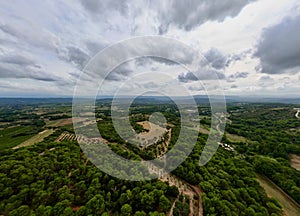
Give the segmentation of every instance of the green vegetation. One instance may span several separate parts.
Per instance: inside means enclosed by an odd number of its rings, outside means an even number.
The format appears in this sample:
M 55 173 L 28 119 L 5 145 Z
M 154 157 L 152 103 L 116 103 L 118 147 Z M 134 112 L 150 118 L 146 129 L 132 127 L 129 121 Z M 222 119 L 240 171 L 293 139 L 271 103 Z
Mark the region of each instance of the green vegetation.
M 130 120 L 131 125 L 136 132 L 136 133 L 149 132 L 149 130 L 144 128 L 144 127 L 137 123 L 138 122 L 139 122 L 143 121 L 148 120 L 145 115 L 131 115 Z
M 54 130 L 52 129 L 48 129 L 40 132 L 36 135 L 23 142 L 19 145 L 14 147 L 14 148 L 18 148 L 32 145 L 36 144 L 43 141 L 43 140 L 54 132 Z
M 244 143 L 248 141 L 246 138 L 238 135 L 227 133 L 226 134 L 226 138 L 231 142 L 239 142 L 237 143 L 241 142 Z
M 272 197 L 277 199 L 279 202 L 283 207 L 286 213 L 290 216 L 298 216 L 300 211 L 300 209 L 299 204 L 295 204 L 288 195 L 284 193 L 281 189 L 267 178 L 261 175 L 257 175 L 257 179 L 262 187 L 265 189 L 267 194 Z
M 188 215 L 191 209 L 190 197 L 183 195 L 176 186 L 171 186 L 166 182 L 155 180 L 140 182 L 133 182 L 116 179 L 100 171 L 87 159 L 76 142 L 71 120 L 71 103 L 60 102 L 42 103 L 33 102 L 26 104 L 12 104 L 0 107 L 0 215 L 138 215 L 166 215 L 171 210 L 174 215 L 183 216 Z M 199 104 L 200 117 L 193 113 L 189 113 L 190 121 L 201 121 L 201 127 L 197 142 L 191 154 L 172 174 L 176 179 L 199 189 L 201 197 L 204 215 L 255 215 L 268 216 L 283 215 L 283 209 L 291 215 L 296 215 L 298 210 L 296 202 L 300 203 L 300 172 L 290 166 L 290 155 L 300 155 L 300 120 L 296 119 L 292 105 L 274 104 L 257 104 L 233 103 L 228 105 L 226 133 L 221 142 L 230 145 L 234 150 L 230 151 L 220 147 L 210 161 L 204 166 L 199 166 L 199 159 L 207 139 L 211 121 L 209 105 Z M 130 109 L 130 122 L 136 133 L 148 133 L 148 130 L 139 123 L 149 120 L 149 116 L 155 112 L 161 112 L 166 118 L 167 128 L 172 133 L 165 132 L 162 137 L 144 149 L 123 140 L 115 130 L 110 113 L 110 99 L 97 101 L 96 114 L 99 131 L 109 147 L 117 154 L 130 160 L 153 160 L 158 154 L 170 150 L 176 144 L 180 131 L 180 114 L 177 107 L 171 102 L 160 102 L 143 99 L 134 103 Z M 69 139 L 56 140 L 63 133 L 68 133 Z M 24 147 L 14 150 L 12 148 L 22 143 Z M 86 136 L 91 137 L 96 136 L 91 130 Z M 189 138 L 189 134 L 185 134 L 182 144 Z M 185 154 L 183 148 L 178 154 Z M 83 127 L 85 122 L 81 122 Z
M 32 137 L 37 133 L 39 132 L 39 129 L 33 126 L 14 126 L 16 127 L 11 127 L 0 130 L 0 151 L 3 150 L 16 146 L 27 140 Z
M 263 174 L 269 178 L 276 184 L 290 195 L 293 199 L 299 203 L 300 203 L 300 172 L 293 168 L 288 165 L 285 160 L 275 159 L 261 156 L 257 156 L 253 158 L 253 160 L 254 166 L 258 173 L 259 173 Z
M 281 215 L 282 213 L 280 205 L 273 200 L 268 198 L 263 190 L 255 179 L 255 172 L 251 165 L 247 162 L 233 157 L 233 153 L 220 149 L 218 151 L 209 162 L 207 165 L 201 167 L 197 165 L 199 162 L 199 156 L 202 151 L 207 136 L 201 134 L 199 141 L 194 150 L 187 160 L 174 171 L 174 174 L 184 179 L 190 183 L 195 185 L 199 184 L 200 187 L 204 192 L 202 196 L 203 202 L 204 215 L 272 215 Z
M 93 165 L 89 163 L 86 164 L 86 158 L 80 151 L 79 147 L 76 143 L 64 142 L 60 143 L 46 142 L 38 145 L 22 148 L 15 151 L 7 150 L 1 152 L 0 179 L 1 198 L 0 210 L 0 214 L 7 215 L 20 215 L 20 211 L 24 216 L 33 214 L 38 215 L 97 215 L 114 214 L 129 215 L 130 213 L 147 214 L 158 212 L 165 213 L 169 210 L 172 198 L 171 188 L 165 183 L 156 180 L 144 182 L 131 182 L 113 178 L 100 171 Z M 55 147 L 53 151 L 48 150 Z M 40 155 L 41 151 L 45 154 Z
M 232 124 L 228 124 L 226 130 L 231 133 L 244 137 L 251 141 L 238 143 L 237 149 L 254 167 L 257 172 L 266 176 L 281 188 L 296 201 L 300 204 L 300 173 L 290 166 L 289 159 L 289 154 L 300 154 L 300 133 L 292 129 L 299 128 L 300 124 L 299 119 L 295 118 L 295 112 L 292 106 L 288 105 L 279 107 L 275 104 L 248 104 L 250 105 L 239 107 L 232 107 L 230 111 L 230 119 L 232 120 Z

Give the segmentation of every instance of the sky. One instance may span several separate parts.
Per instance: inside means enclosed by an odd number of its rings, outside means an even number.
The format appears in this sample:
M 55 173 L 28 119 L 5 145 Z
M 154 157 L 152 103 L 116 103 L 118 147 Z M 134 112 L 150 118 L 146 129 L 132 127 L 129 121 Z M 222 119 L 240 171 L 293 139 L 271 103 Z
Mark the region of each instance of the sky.
M 112 95 L 117 92 L 124 95 L 136 95 L 154 92 L 176 95 L 201 95 L 220 87 L 225 95 L 254 96 L 267 96 L 298 97 L 300 89 L 300 2 L 296 0 L 278 0 L 275 5 L 273 0 L 226 0 L 222 1 L 212 0 L 168 0 L 164 1 L 154 0 L 109 1 L 105 0 L 24 0 L 0 1 L 0 97 L 65 97 L 72 96 L 78 82 L 86 68 L 93 60 L 99 74 L 105 68 L 100 62 L 111 62 L 111 57 L 95 63 L 96 54 L 122 41 L 143 36 L 160 36 L 180 41 L 201 55 L 206 61 L 206 70 L 202 66 L 192 71 L 173 61 L 179 56 L 184 59 L 184 65 L 199 64 L 190 51 L 184 51 L 179 47 L 167 47 L 157 41 L 160 46 L 157 52 L 165 53 L 170 49 L 175 53 L 168 59 L 153 57 L 144 57 L 132 59 L 122 63 L 107 76 L 100 87 L 98 82 L 101 77 L 86 80 L 89 86 L 95 86 L 100 95 Z M 146 50 L 152 47 L 138 42 L 132 45 L 131 49 Z M 121 47 L 117 54 L 126 53 Z

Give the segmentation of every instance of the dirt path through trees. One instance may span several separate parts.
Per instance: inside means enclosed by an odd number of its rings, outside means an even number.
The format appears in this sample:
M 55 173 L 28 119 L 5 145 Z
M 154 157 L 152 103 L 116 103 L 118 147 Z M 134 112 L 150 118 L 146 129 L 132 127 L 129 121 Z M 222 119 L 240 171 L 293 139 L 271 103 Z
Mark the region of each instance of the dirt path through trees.
M 159 178 L 158 179 L 165 182 L 168 182 L 170 186 L 176 186 L 178 189 L 180 194 L 189 197 L 190 203 L 189 201 L 190 211 L 190 216 L 202 216 L 203 214 L 203 210 L 201 196 L 201 189 L 198 187 L 190 184 L 178 177 L 172 174 L 164 172 L 164 170 L 159 167 L 157 167 L 149 162 L 147 161 L 143 161 L 147 164 L 149 172 L 159 174 Z M 67 132 L 63 132 L 55 141 L 60 142 L 64 140 L 74 140 L 76 136 Z M 82 141 L 87 141 L 88 143 L 103 142 L 107 144 L 109 143 L 108 141 L 102 138 L 89 138 L 81 136 L 78 138 Z M 169 215 L 171 216 L 175 207 L 175 204 L 178 199 L 178 197 L 174 202 L 170 210 Z M 169 130 L 169 133 L 166 145 L 166 150 L 167 148 L 170 140 L 171 134 Z M 88 160 L 84 163 L 87 164 Z
M 145 162 L 147 163 L 149 172 L 159 174 L 159 178 L 158 179 L 164 182 L 168 182 L 170 186 L 176 186 L 178 189 L 180 194 L 189 197 L 190 214 L 188 215 L 193 216 L 202 216 L 203 214 L 202 202 L 201 197 L 201 191 L 199 187 L 191 185 L 182 179 L 170 173 L 168 173 L 164 172 L 161 168 L 157 167 L 149 162 Z M 169 214 L 171 216 L 173 212 L 175 205 L 173 204 Z M 176 204 L 176 199 L 175 202 Z

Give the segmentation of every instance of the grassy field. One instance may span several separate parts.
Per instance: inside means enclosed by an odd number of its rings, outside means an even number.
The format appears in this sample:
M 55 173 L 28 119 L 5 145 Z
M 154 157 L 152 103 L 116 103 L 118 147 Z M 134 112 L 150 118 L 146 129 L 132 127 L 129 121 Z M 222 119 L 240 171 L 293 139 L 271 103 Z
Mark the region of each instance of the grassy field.
M 247 139 L 244 137 L 238 135 L 226 133 L 226 137 L 229 141 L 234 142 L 247 142 Z
M 300 210 L 300 208 L 299 203 L 297 206 L 296 202 L 285 193 L 276 185 L 274 183 L 264 176 L 256 174 L 258 175 L 256 176 L 259 183 L 265 190 L 268 196 L 277 199 L 282 206 L 284 211 L 285 215 L 290 216 L 299 216 Z
M 18 126 L 14 127 L 8 128 L 1 130 L 0 131 L 0 150 L 2 150 L 13 147 L 17 145 L 18 145 L 26 140 L 27 140 L 35 135 L 34 132 L 36 129 L 35 127 L 31 126 Z
M 206 128 L 201 125 L 199 129 L 200 133 L 205 134 L 209 134 L 210 133 L 209 129 Z
M 54 120 L 46 122 L 46 124 L 47 126 L 56 127 L 69 125 L 73 123 L 72 120 L 72 118 L 68 118 L 64 119 Z
M 18 145 L 12 148 L 15 149 L 27 146 L 33 145 L 37 143 L 42 142 L 44 139 L 45 138 L 52 134 L 55 131 L 53 129 L 49 129 L 45 130 L 39 133 L 25 141 Z

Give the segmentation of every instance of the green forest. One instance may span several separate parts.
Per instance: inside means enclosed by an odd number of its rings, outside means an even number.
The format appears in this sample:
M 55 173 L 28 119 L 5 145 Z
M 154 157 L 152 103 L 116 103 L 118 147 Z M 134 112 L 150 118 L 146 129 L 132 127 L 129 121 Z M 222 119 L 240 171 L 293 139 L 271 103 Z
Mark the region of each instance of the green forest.
M 76 141 L 71 121 L 66 123 L 71 114 L 71 105 L 58 103 L 56 104 L 40 104 L 17 106 L 12 105 L 1 107 L 0 130 L 1 143 L 0 148 L 0 215 L 103 215 L 170 215 L 188 215 L 193 211 L 191 207 L 199 201 L 203 215 L 271 216 L 284 215 L 285 210 L 280 200 L 275 197 L 269 197 L 257 180 L 257 174 L 265 176 L 293 199 L 296 203 L 300 204 L 300 172 L 290 165 L 290 154 L 300 155 L 300 120 L 294 117 L 293 105 L 273 104 L 229 104 L 228 109 L 226 130 L 221 142 L 232 147 L 233 151 L 220 147 L 210 161 L 204 166 L 199 166 L 199 159 L 209 134 L 200 133 L 193 150 L 186 160 L 170 173 L 182 184 L 199 191 L 200 195 L 187 196 L 179 187 L 161 179 L 142 181 L 126 181 L 111 176 L 98 169 L 85 155 Z M 130 110 L 130 124 L 137 133 L 146 133 L 150 131 L 142 127 L 138 122 L 149 121 L 149 116 L 155 112 L 161 112 L 167 120 L 167 128 L 172 131 L 170 139 L 165 134 L 163 139 L 144 150 L 123 140 L 114 129 L 107 101 L 97 103 L 96 114 L 99 132 L 110 148 L 119 155 L 130 160 L 150 160 L 156 157 L 156 149 L 161 151 L 168 141 L 167 152 L 176 144 L 180 131 L 180 115 L 177 108 L 172 104 L 134 104 Z M 17 149 L 11 149 L 40 132 L 50 129 L 54 131 L 41 142 Z M 210 111 L 208 105 L 198 106 L 200 116 L 198 116 L 200 124 L 206 128 L 210 127 Z M 229 137 L 244 137 L 240 140 L 233 140 Z M 191 115 L 190 119 L 195 119 L 195 115 Z

